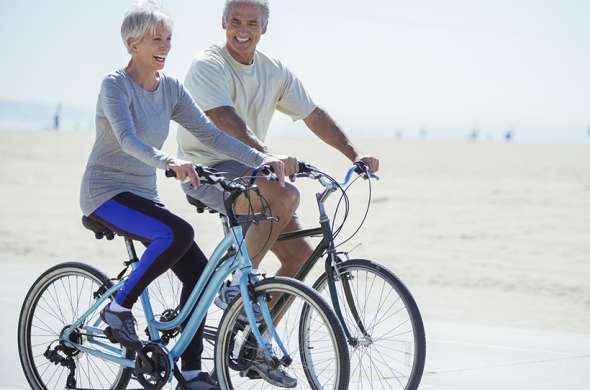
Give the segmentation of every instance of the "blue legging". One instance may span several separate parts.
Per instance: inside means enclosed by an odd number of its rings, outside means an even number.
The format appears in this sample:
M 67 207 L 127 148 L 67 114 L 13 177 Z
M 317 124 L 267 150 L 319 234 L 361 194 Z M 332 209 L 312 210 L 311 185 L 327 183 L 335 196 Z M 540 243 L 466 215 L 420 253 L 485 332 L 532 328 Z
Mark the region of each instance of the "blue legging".
M 190 224 L 169 211 L 162 205 L 125 191 L 103 204 L 92 213 L 89 217 L 102 223 L 121 235 L 140 241 L 146 245 L 146 249 L 141 257 L 138 267 L 130 274 L 123 287 L 115 297 L 116 302 L 125 307 L 131 308 L 145 288 L 162 273 L 171 268 L 183 284 L 180 300 L 180 305 L 184 305 L 205 267 L 208 260 L 194 241 L 194 232 Z M 182 356 L 182 370 L 201 369 L 201 355 L 203 348 L 202 334 L 204 323 L 199 329 L 190 345 Z

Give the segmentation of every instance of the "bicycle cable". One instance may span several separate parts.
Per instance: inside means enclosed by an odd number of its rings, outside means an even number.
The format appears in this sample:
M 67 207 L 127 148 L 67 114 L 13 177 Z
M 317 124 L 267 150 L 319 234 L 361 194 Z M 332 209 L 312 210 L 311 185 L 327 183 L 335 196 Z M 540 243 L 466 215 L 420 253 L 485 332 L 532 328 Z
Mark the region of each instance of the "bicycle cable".
M 334 227 L 336 222 L 336 218 L 342 199 L 344 199 L 345 209 L 344 216 L 341 224 L 335 229 L 333 229 L 333 233 L 332 235 L 334 239 L 340 232 L 344 226 L 346 221 L 348 217 L 349 209 L 349 200 L 345 190 L 343 188 L 338 181 L 328 174 L 318 169 L 315 170 L 322 175 L 330 181 L 334 185 L 339 189 L 342 194 L 338 202 L 334 215 L 332 219 L 332 227 Z
M 371 180 L 372 179 L 368 178 L 368 197 L 367 204 L 364 215 L 361 221 L 356 229 L 348 238 L 334 247 L 337 248 L 341 246 L 352 239 L 360 230 L 365 223 L 370 209 L 370 205 L 372 200 L 372 185 Z M 346 190 L 357 180 L 362 176 L 357 176 L 346 188 Z
M 354 179 L 344 188 L 333 178 L 325 173 L 318 170 L 317 171 L 324 176 L 339 188 L 341 195 L 337 203 L 332 220 L 332 226 L 335 225 L 338 213 L 343 200 L 344 200 L 345 209 L 342 223 L 337 227 L 339 228 L 333 230 L 333 239 L 335 239 L 341 232 L 345 224 L 349 217 L 350 209 L 350 203 L 347 191 L 362 175 L 358 176 Z M 368 196 L 367 205 L 362 219 L 358 226 L 351 235 L 341 242 L 334 246 L 336 249 L 351 240 L 360 230 L 366 221 L 372 199 L 372 186 L 371 179 L 368 177 Z
M 272 215 L 272 211 L 269 202 L 260 192 L 256 192 L 259 198 L 262 206 L 262 215 Z M 254 208 L 252 205 L 252 201 L 249 194 L 248 194 L 251 189 L 247 189 L 244 193 L 248 201 L 248 214 L 246 214 L 248 219 L 251 217 L 254 222 L 256 214 Z M 248 183 L 247 179 L 257 178 L 258 176 L 243 176 L 233 179 L 229 183 L 240 182 L 248 187 Z M 262 247 L 263 248 L 266 247 L 269 242 L 272 235 L 273 227 L 272 220 L 270 226 L 269 233 Z M 243 236 L 239 244 L 238 251 L 243 257 L 242 245 L 245 240 L 245 232 L 243 232 Z M 249 256 L 250 260 L 263 252 L 261 248 L 257 253 L 252 256 Z M 233 232 L 235 241 L 239 241 Z M 234 211 L 235 214 L 235 208 Z

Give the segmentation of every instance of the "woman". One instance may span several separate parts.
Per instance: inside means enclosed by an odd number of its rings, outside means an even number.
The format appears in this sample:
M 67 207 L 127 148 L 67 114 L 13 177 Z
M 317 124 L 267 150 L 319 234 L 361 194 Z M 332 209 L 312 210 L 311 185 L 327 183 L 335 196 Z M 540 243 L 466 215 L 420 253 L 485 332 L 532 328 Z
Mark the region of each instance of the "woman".
M 141 344 L 136 333 L 131 309 L 145 287 L 170 267 L 182 282 L 181 305 L 185 303 L 206 264 L 207 259 L 193 240 L 194 232 L 189 224 L 166 209 L 158 199 L 155 169 L 172 169 L 179 180 L 189 179 L 195 188 L 200 183 L 191 163 L 173 158 L 160 150 L 167 136 L 171 119 L 182 125 L 201 141 L 213 149 L 252 167 L 269 163 L 282 178 L 283 166 L 279 160 L 262 154 L 229 136 L 212 125 L 197 106 L 182 85 L 175 79 L 161 73 L 171 46 L 172 20 L 153 6 L 136 7 L 125 16 L 121 30 L 123 41 L 132 58 L 127 66 L 110 74 L 103 80 L 96 109 L 96 140 L 88 161 L 81 188 L 81 208 L 86 216 L 102 223 L 119 233 L 142 241 L 147 247 L 140 261 L 112 302 L 104 308 L 100 316 L 111 328 L 115 337 L 124 346 L 133 350 L 141 349 Z M 218 387 L 207 373 L 201 372 L 202 324 L 186 352 L 182 356 L 182 371 L 191 389 L 214 389 Z

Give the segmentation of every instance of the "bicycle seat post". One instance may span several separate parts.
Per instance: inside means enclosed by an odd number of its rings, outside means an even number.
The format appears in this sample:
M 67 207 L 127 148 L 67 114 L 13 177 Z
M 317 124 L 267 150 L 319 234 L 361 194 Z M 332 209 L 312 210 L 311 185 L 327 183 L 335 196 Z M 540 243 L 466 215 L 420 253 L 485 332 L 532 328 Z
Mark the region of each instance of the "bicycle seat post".
M 133 242 L 130 238 L 125 237 L 125 242 L 127 250 L 129 256 L 129 260 L 130 262 L 134 262 L 139 261 L 138 257 L 137 256 Z
M 227 235 L 229 231 L 228 220 L 226 216 L 222 214 L 219 214 L 220 221 L 222 225 L 223 229 L 224 235 Z

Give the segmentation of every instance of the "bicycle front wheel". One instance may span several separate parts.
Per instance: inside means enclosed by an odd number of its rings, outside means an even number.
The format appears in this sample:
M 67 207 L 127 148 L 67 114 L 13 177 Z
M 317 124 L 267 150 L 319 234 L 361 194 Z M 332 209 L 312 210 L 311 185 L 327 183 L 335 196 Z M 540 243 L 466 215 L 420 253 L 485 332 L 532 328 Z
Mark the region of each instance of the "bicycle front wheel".
M 339 273 L 335 284 L 338 301 L 346 325 L 351 335 L 349 342 L 351 361 L 351 370 L 350 389 L 391 389 L 416 390 L 421 380 L 425 362 L 426 346 L 424 329 L 422 319 L 415 301 L 407 288 L 394 274 L 385 268 L 370 261 L 357 259 L 339 263 Z M 323 273 L 312 286 L 325 300 L 331 301 L 327 274 Z M 301 332 L 305 332 L 306 315 L 300 323 Z
M 296 387 L 304 389 L 327 389 L 344 390 L 348 388 L 350 365 L 348 350 L 342 329 L 330 306 L 314 291 L 297 280 L 287 278 L 273 277 L 257 283 L 254 287 L 257 296 L 271 296 L 274 302 L 281 306 L 280 314 L 274 320 L 277 333 L 287 350 L 292 361 L 289 365 L 281 361 L 281 368 L 289 377 L 297 379 Z M 274 388 L 272 384 L 262 379 L 250 379 L 247 374 L 249 368 L 256 359 L 257 346 L 247 324 L 238 319 L 245 305 L 242 297 L 237 297 L 225 311 L 220 324 L 215 347 L 215 364 L 218 382 L 222 388 L 234 389 L 261 388 L 265 389 Z M 308 312 L 307 331 L 304 338 L 299 337 L 298 327 L 303 311 Z M 273 344 L 273 353 L 279 360 L 284 357 L 277 346 Z
M 104 274 L 92 267 L 81 263 L 70 262 L 61 264 L 51 268 L 41 275 L 31 287 L 26 297 L 21 310 L 18 329 L 18 343 L 20 359 L 26 378 L 33 390 L 66 388 L 67 379 L 71 372 L 70 368 L 59 363 L 69 362 L 74 364 L 76 388 L 91 389 L 125 389 L 131 377 L 131 370 L 110 362 L 68 347 L 59 341 L 62 333 L 95 303 L 95 295 L 102 287 L 104 291 L 112 286 L 112 282 Z M 70 335 L 70 340 L 83 345 L 92 346 L 88 333 L 84 328 L 85 324 L 104 328 L 105 324 L 98 321 L 99 308 L 77 329 Z M 58 351 L 52 361 L 46 352 Z M 130 358 L 134 355 L 130 352 L 123 352 L 124 356 Z

